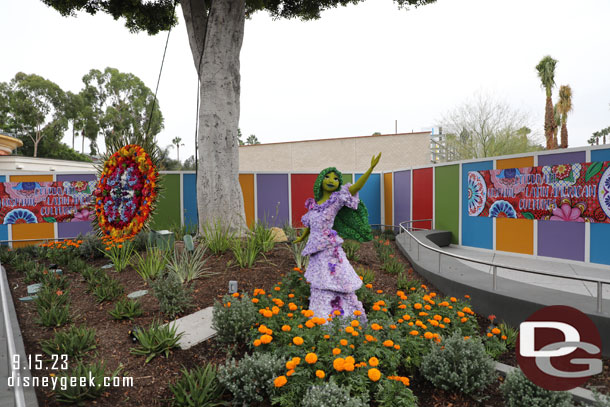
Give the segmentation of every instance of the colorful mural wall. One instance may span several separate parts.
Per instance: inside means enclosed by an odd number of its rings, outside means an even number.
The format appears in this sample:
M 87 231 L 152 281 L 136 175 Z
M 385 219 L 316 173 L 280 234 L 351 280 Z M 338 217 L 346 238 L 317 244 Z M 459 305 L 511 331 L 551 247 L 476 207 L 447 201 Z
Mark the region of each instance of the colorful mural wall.
M 573 221 L 558 221 L 548 214 L 510 218 L 488 216 L 493 202 L 486 202 L 484 208 L 475 216 L 469 216 L 480 209 L 473 198 L 471 172 L 477 172 L 492 185 L 491 174 L 512 174 L 512 168 L 531 173 L 545 172 L 534 168 L 579 168 L 578 177 L 595 186 L 599 195 L 599 185 L 606 189 L 605 182 L 610 179 L 610 147 L 599 146 L 518 156 L 489 158 L 485 159 L 401 169 L 391 172 L 373 174 L 359 195 L 368 207 L 370 224 L 398 224 L 405 221 L 431 219 L 413 223 L 413 227 L 442 229 L 452 231 L 454 244 L 478 248 L 610 265 L 610 222 L 596 223 L 586 219 L 595 216 L 595 210 L 582 218 L 585 222 Z M 247 224 L 251 226 L 257 221 L 263 221 L 270 225 L 280 226 L 289 223 L 296 227 L 302 227 L 300 220 L 306 211 L 304 205 L 305 200 L 313 195 L 312 189 L 317 173 L 244 173 L 238 176 L 242 190 Z M 168 229 L 173 225 L 181 224 L 194 226 L 198 224 L 197 211 L 196 181 L 194 172 L 169 172 L 165 174 L 164 190 L 158 204 L 159 211 L 152 223 L 154 229 Z M 91 224 L 87 221 L 68 222 L 0 224 L 0 241 L 72 237 L 91 231 Z M 94 174 L 44 174 L 40 175 L 0 175 L 0 182 L 60 183 L 95 180 Z M 357 180 L 362 174 L 344 174 L 345 183 Z M 15 241 L 14 246 L 29 244 Z M 610 195 L 609 186 L 602 194 Z

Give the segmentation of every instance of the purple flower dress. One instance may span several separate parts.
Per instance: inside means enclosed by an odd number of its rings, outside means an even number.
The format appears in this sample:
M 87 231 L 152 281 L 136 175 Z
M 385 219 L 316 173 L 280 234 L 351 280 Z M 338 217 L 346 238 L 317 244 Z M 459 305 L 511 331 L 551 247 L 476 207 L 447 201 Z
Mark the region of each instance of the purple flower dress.
M 317 204 L 313 198 L 306 199 L 305 205 L 308 211 L 302 218 L 302 222 L 305 226 L 310 228 L 310 234 L 302 255 L 310 255 L 309 263 L 305 273 L 305 278 L 310 284 L 311 293 L 309 309 L 313 311 L 316 317 L 326 318 L 337 310 L 344 316 L 355 318 L 354 311 L 359 310 L 362 314 L 358 318 L 365 322 L 366 318 L 362 304 L 354 292 L 362 286 L 362 282 L 347 259 L 341 245 L 343 240 L 332 227 L 335 217 L 341 208 L 345 206 L 355 210 L 358 206 L 359 200 L 358 194 L 353 196 L 349 191 L 350 184 L 346 184 L 336 191 L 322 204 Z

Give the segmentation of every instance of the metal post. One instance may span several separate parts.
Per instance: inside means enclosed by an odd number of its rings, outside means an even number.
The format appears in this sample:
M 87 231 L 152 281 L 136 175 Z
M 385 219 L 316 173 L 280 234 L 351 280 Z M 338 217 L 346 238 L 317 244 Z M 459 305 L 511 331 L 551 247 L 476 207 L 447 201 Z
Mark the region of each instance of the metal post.
M 441 272 L 441 252 L 438 252 L 438 271 L 440 275 Z
M 597 281 L 597 312 L 601 314 L 602 312 L 603 295 L 602 294 L 603 292 L 602 287 L 602 283 L 601 281 Z
M 418 241 L 417 250 L 417 259 L 419 262 L 420 252 L 420 245 Z
M 493 285 L 493 290 L 496 291 L 497 287 L 497 267 L 495 264 L 493 267 L 493 282 L 492 287 Z

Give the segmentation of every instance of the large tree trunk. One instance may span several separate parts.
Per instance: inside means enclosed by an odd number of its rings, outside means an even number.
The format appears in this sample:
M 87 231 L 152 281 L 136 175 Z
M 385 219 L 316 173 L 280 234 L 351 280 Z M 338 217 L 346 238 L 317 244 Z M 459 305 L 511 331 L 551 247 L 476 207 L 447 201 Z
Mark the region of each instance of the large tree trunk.
M 555 123 L 553 111 L 553 106 L 551 96 L 547 96 L 546 100 L 545 115 L 545 121 L 544 126 L 546 141 L 546 150 L 555 149 L 557 145 L 554 134 Z
M 225 225 L 235 228 L 246 228 L 242 191 L 239 182 L 239 160 L 237 131 L 240 111 L 240 52 L 243 40 L 245 21 L 245 0 L 212 0 L 207 2 L 194 0 L 183 0 L 181 3 L 195 65 L 201 82 L 200 93 L 198 148 L 199 157 L 197 179 L 197 201 L 200 225 L 209 222 L 221 221 Z M 212 3 L 211 10 L 206 10 L 206 3 Z

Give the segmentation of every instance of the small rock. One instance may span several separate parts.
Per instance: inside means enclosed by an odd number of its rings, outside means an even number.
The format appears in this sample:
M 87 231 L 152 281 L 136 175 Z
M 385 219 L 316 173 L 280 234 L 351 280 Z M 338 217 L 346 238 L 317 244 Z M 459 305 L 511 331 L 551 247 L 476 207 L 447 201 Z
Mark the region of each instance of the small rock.
M 114 267 L 114 265 L 112 264 L 107 264 L 103 266 L 100 267 L 103 269 L 109 269 Z
M 20 301 L 29 302 L 27 301 L 32 301 L 36 298 L 38 297 L 35 295 L 33 296 L 28 296 L 19 298 Z
M 127 297 L 133 299 L 141 297 L 147 294 L 148 292 L 148 290 L 138 290 L 127 295 Z
M 288 240 L 282 228 L 276 227 L 272 227 L 271 230 L 274 242 L 287 242 Z
M 35 284 L 29 285 L 27 288 L 27 293 L 30 294 L 34 294 L 38 292 L 42 287 L 42 283 L 37 283 Z

